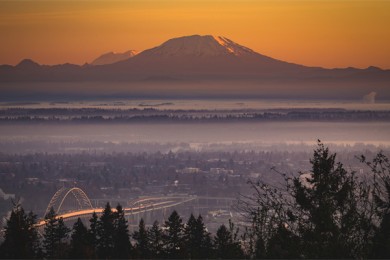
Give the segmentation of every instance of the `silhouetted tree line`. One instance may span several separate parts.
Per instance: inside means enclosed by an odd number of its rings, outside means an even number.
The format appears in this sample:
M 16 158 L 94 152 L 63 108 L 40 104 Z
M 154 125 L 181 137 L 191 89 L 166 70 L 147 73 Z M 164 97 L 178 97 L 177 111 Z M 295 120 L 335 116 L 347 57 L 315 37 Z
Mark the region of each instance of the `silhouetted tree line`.
M 0 122 L 45 122 L 61 123 L 72 122 L 78 123 L 89 122 L 97 123 L 102 122 L 106 123 L 111 122 L 118 123 L 171 121 L 184 122 L 208 122 L 245 121 L 249 122 L 258 121 L 298 121 L 302 120 L 317 121 L 388 121 L 390 117 L 389 111 L 370 111 L 333 109 L 313 109 L 309 110 L 293 109 L 283 109 L 275 111 L 270 110 L 258 111 L 245 110 L 240 112 L 227 110 L 228 111 L 197 110 L 193 111 L 179 110 L 168 110 L 146 109 L 142 110 L 134 109 L 129 110 L 111 109 L 108 110 L 104 109 L 7 109 L 0 112 Z
M 1 258 L 41 258 L 54 259 L 67 258 L 78 259 L 82 258 L 97 259 L 120 259 L 133 258 L 137 259 L 168 258 L 176 259 L 181 258 L 242 258 L 244 255 L 237 237 L 233 231 L 235 227 L 231 224 L 229 228 L 223 225 L 218 230 L 214 237 L 207 230 L 201 216 L 195 218 L 192 214 L 185 225 L 176 210 L 172 212 L 162 228 L 156 220 L 151 228 L 147 228 L 142 218 L 137 231 L 129 235 L 128 225 L 124 215 L 123 209 L 119 204 L 114 211 L 108 203 L 99 218 L 95 212 L 89 220 L 89 229 L 84 224 L 79 217 L 71 229 L 67 228 L 62 218 L 58 218 L 52 208 L 46 216 L 44 229 L 41 239 L 38 234 L 36 216 L 31 212 L 26 214 L 20 205 L 16 205 L 12 212 L 5 229 L 5 238 L 0 248 Z
M 390 163 L 387 157 L 380 152 L 371 162 L 362 157 L 361 161 L 371 168 L 372 175 L 363 180 L 356 177 L 354 173 L 346 170 L 342 164 L 336 162 L 336 154 L 332 154 L 320 141 L 311 161 L 312 168 L 310 172 L 303 172 L 294 177 L 280 172 L 286 182 L 278 186 L 272 186 L 263 182 L 251 183 L 255 193 L 250 196 L 242 197 L 237 206 L 248 218 L 248 225 L 242 233 L 230 221 L 228 227 L 221 225 L 215 235 L 209 234 L 200 214 L 196 219 L 192 214 L 186 224 L 175 210 L 161 227 L 156 220 L 151 228 L 146 228 L 144 221 L 140 221 L 138 230 L 129 235 L 128 225 L 124 215 L 124 211 L 119 204 L 114 210 L 108 203 L 99 218 L 95 212 L 89 221 L 89 229 L 79 218 L 71 230 L 65 226 L 63 219 L 57 217 L 53 209 L 46 215 L 44 231 L 40 239 L 36 226 L 36 216 L 32 213 L 26 214 L 20 205 L 15 206 L 5 228 L 4 242 L 0 245 L 0 254 L 2 258 L 130 258 L 144 259 L 159 258 L 186 258 L 193 259 L 218 258 L 390 258 Z

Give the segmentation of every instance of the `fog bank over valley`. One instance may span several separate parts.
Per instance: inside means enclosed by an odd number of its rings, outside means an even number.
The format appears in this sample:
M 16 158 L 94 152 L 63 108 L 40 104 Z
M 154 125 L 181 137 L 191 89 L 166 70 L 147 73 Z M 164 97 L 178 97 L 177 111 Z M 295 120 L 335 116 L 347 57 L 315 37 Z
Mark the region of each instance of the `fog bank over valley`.
M 225 145 L 235 144 L 237 149 L 242 150 L 252 149 L 257 146 L 261 147 L 277 144 L 314 144 L 318 138 L 327 143 L 332 143 L 340 145 L 352 145 L 360 143 L 385 147 L 390 146 L 390 137 L 388 133 L 390 122 L 355 122 L 351 123 L 335 122 L 262 122 L 260 123 L 218 123 L 196 124 L 164 123 L 110 124 L 26 124 L 0 124 L 1 142 L 5 142 L 14 147 L 12 152 L 25 152 L 22 143 L 26 142 L 47 143 L 62 143 L 65 152 L 68 143 L 79 143 L 78 148 L 83 149 L 98 150 L 103 149 L 104 145 L 97 149 L 94 142 L 111 143 L 110 150 L 118 149 L 124 151 L 121 145 L 134 143 L 143 144 L 153 143 L 160 144 L 172 144 L 162 148 L 163 151 L 181 149 L 200 149 L 214 145 L 223 151 Z M 182 148 L 178 144 L 186 144 Z M 36 146 L 37 151 L 43 151 Z M 4 148 L 2 152 L 8 152 Z

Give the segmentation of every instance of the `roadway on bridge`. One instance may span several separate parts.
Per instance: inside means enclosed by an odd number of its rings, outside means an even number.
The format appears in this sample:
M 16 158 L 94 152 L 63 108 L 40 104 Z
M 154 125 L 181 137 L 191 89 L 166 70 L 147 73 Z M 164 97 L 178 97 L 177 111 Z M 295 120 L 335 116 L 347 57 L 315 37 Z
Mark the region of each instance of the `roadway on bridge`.
M 144 212 L 155 210 L 159 210 L 176 206 L 196 199 L 197 197 L 194 196 L 186 199 L 178 201 L 172 200 L 165 201 L 153 203 L 144 204 L 140 204 L 135 207 L 129 207 L 123 208 L 126 216 L 138 214 Z M 68 220 L 86 216 L 91 215 L 95 212 L 99 215 L 103 212 L 104 208 L 94 208 L 92 209 L 86 209 L 59 214 L 56 218 L 63 218 L 64 220 Z M 42 220 L 37 223 L 36 227 L 40 227 L 46 224 L 46 220 Z M 113 207 L 112 211 L 114 212 L 117 210 Z

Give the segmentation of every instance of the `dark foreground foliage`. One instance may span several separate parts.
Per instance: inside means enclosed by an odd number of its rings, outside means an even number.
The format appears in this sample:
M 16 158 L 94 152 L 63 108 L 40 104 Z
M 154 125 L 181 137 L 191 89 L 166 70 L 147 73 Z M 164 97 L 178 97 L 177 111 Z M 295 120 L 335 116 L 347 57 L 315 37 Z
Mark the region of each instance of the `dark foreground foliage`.
M 387 157 L 380 153 L 370 163 L 363 157 L 359 159 L 371 168 L 371 172 L 367 175 L 358 177 L 355 172 L 347 171 L 341 162 L 336 162 L 336 154 L 332 154 L 320 141 L 311 161 L 312 169 L 308 172 L 301 172 L 297 177 L 278 172 L 284 179 L 284 183 L 276 186 L 260 181 L 256 183 L 250 182 L 255 192 L 250 196 L 243 196 L 239 204 L 239 209 L 244 212 L 251 226 L 248 230 L 249 249 L 247 253 L 249 257 L 260 258 L 390 258 L 390 220 L 390 165 Z
M 214 236 L 209 233 L 200 215 L 196 217 L 192 215 L 185 223 L 175 210 L 161 227 L 157 221 L 148 229 L 141 218 L 137 232 L 130 234 L 123 210 L 119 204 L 114 210 L 108 203 L 99 218 L 95 212 L 91 217 L 88 228 L 79 218 L 70 230 L 65 226 L 62 218 L 57 217 L 53 209 L 46 215 L 43 235 L 39 237 L 36 225 L 37 219 L 33 213 L 25 213 L 21 205 L 15 205 L 4 231 L 4 241 L 0 246 L 0 258 L 21 258 L 126 259 L 130 258 L 141 259 L 169 258 L 174 259 L 198 259 L 215 258 L 221 259 L 256 258 L 390 258 L 390 166 L 388 158 L 380 152 L 371 162 L 363 157 L 359 159 L 371 169 L 371 175 L 364 178 L 346 170 L 342 164 L 336 161 L 336 154 L 332 154 L 320 141 L 311 161 L 312 169 L 308 172 L 303 172 L 296 176 L 283 175 L 285 182 L 278 186 L 272 186 L 264 182 L 250 183 L 255 193 L 250 196 L 243 196 L 238 205 L 239 210 L 245 214 L 248 226 L 240 231 L 231 221 L 227 226 L 221 225 Z

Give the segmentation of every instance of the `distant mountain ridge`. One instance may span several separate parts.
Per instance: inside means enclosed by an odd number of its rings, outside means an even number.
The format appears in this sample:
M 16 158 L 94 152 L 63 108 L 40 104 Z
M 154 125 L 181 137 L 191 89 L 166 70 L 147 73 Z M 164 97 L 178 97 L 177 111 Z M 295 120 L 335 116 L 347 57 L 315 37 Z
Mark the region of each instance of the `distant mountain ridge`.
M 197 35 L 193 35 L 170 39 L 158 46 L 138 53 L 131 51 L 116 54 L 111 52 L 98 57 L 90 64 L 83 65 L 63 64 L 51 66 L 38 64 L 31 60 L 25 60 L 15 66 L 4 65 L 0 66 L 0 82 L 129 82 L 169 80 L 189 81 L 210 80 L 216 81 L 227 80 L 249 80 L 263 83 L 268 82 L 275 84 L 279 82 L 286 84 L 303 82 L 307 85 L 311 82 L 326 82 L 330 81 L 345 82 L 367 82 L 367 89 L 375 82 L 381 82 L 382 86 L 390 85 L 390 70 L 384 70 L 374 67 L 370 67 L 366 69 L 347 68 L 333 69 L 326 69 L 318 67 L 310 67 L 278 60 L 256 52 L 225 37 L 208 35 L 203 36 Z M 372 91 L 379 91 L 371 88 L 366 94 Z
M 51 66 L 39 64 L 31 60 L 24 60 L 16 66 L 0 66 L 0 81 L 46 81 L 111 80 L 138 80 L 154 78 L 202 79 L 251 78 L 273 78 L 282 79 L 287 77 L 301 78 L 324 77 L 343 77 L 358 74 L 376 74 L 384 72 L 389 73 L 378 68 L 370 67 L 364 70 L 352 68 L 342 69 L 325 69 L 317 67 L 308 67 L 282 61 L 260 54 L 225 37 L 208 35 L 204 36 L 193 35 L 170 39 L 159 46 L 138 53 L 132 50 L 124 53 L 106 53 L 97 58 L 89 65 L 80 66 L 69 64 L 64 64 Z
M 133 57 L 139 53 L 139 51 L 131 50 L 128 51 L 123 53 L 118 53 L 110 52 L 103 54 L 95 59 L 91 62 L 91 65 L 102 65 L 111 64 L 128 59 Z

